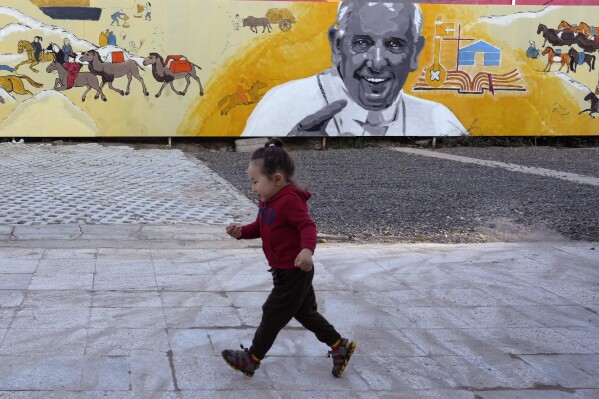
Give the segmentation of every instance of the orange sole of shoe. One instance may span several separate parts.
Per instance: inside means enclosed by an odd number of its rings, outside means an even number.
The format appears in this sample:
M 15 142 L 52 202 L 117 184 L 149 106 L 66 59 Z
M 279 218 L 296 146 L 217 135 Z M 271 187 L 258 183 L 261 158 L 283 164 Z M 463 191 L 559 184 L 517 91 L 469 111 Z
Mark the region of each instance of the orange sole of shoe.
M 253 373 L 246 371 L 243 370 L 235 366 L 227 361 L 227 359 L 224 359 L 227 365 L 233 369 L 237 371 L 241 372 L 248 377 L 253 377 L 254 373 Z

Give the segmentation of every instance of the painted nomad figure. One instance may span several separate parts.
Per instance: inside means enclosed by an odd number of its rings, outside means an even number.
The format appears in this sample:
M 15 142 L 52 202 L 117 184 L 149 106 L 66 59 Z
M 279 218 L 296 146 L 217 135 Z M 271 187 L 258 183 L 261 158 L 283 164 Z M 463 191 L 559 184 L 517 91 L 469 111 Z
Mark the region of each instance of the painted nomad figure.
M 64 58 L 67 63 L 70 59 L 70 55 L 74 53 L 74 52 L 69 39 L 67 38 L 64 39 L 64 44 L 62 48 L 63 54 L 64 52 Z
M 421 34 L 423 22 L 422 12 L 418 4 L 389 1 L 344 0 L 340 3 L 336 22 L 328 31 L 328 37 L 332 52 L 332 67 L 313 76 L 288 82 L 272 88 L 257 105 L 247 122 L 243 136 L 455 136 L 468 134 L 459 120 L 445 105 L 406 94 L 403 89 L 409 74 L 418 69 L 418 60 L 425 44 L 425 39 Z

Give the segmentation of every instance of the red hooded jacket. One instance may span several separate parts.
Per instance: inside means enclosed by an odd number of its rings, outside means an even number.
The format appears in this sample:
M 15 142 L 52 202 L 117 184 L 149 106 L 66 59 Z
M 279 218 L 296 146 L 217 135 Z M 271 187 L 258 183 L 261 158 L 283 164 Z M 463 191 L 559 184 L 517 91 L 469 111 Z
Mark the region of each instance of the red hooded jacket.
M 259 210 L 257 218 L 253 223 L 243 226 L 241 239 L 247 239 L 262 238 L 262 247 L 270 266 L 274 268 L 287 269 L 293 269 L 295 259 L 301 250 L 306 248 L 314 252 L 317 240 L 317 233 L 316 226 L 308 214 L 307 200 L 312 196 L 309 192 L 300 189 L 291 183 L 284 187 L 267 202 L 259 201 Z

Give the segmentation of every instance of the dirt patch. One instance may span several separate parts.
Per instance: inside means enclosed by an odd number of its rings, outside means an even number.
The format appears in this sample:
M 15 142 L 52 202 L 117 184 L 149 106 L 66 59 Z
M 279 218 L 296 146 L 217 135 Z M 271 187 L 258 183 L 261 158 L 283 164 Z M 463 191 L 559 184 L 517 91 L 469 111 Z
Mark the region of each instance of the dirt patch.
M 477 229 L 483 242 L 535 242 L 558 241 L 564 241 L 568 239 L 557 232 L 537 225 L 533 226 L 515 223 L 514 221 L 506 218 L 498 218 L 481 226 Z

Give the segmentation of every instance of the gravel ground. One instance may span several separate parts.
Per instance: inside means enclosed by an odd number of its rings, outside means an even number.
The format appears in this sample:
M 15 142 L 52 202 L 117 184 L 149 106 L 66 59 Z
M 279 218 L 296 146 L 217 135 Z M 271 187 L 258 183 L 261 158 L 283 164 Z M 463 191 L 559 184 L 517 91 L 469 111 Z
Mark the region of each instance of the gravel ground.
M 298 164 L 298 177 L 303 185 L 311 191 L 313 196 L 309 203 L 311 213 L 321 233 L 357 240 L 372 241 L 396 240 L 442 242 L 468 242 L 538 240 L 563 238 L 599 241 L 599 187 L 573 183 L 567 181 L 457 162 L 401 153 L 385 148 L 368 148 L 319 151 L 291 151 Z M 455 148 L 443 150 L 451 153 L 597 176 L 598 150 L 579 149 L 529 148 Z M 207 152 L 197 155 L 201 160 L 254 201 L 245 172 L 250 154 L 228 152 Z

